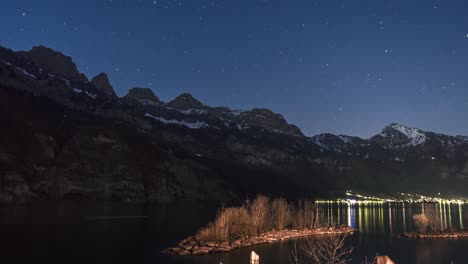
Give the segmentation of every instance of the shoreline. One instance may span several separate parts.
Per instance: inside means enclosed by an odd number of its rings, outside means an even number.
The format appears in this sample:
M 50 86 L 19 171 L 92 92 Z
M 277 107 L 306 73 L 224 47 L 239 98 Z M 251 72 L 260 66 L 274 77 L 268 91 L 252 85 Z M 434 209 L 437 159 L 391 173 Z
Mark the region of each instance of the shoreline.
M 290 239 L 294 239 L 318 235 L 347 234 L 352 235 L 357 230 L 347 226 L 341 226 L 343 227 L 329 228 L 301 229 L 302 230 L 294 229 L 288 229 L 280 231 L 270 231 L 254 237 L 249 237 L 239 238 L 232 241 L 225 241 L 221 242 L 213 241 L 205 241 L 197 240 L 195 236 L 191 236 L 179 242 L 177 246 L 167 248 L 163 252 L 164 254 L 171 255 L 203 255 L 222 252 L 228 252 L 235 249 L 256 245 L 276 242 Z
M 456 231 L 442 231 L 438 232 L 422 233 L 414 233 L 416 232 L 408 233 L 402 233 L 397 236 L 399 238 L 420 239 L 455 239 L 468 238 L 468 230 L 460 230 Z

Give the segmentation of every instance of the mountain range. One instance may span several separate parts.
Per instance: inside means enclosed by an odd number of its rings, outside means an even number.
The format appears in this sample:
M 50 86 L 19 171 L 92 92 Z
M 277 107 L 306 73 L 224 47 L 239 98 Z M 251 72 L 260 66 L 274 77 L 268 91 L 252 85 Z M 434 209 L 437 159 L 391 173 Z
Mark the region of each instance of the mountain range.
M 344 135 L 322 134 L 310 137 L 303 134 L 298 127 L 287 122 L 282 115 L 263 108 L 240 110 L 205 105 L 188 93 L 181 94 L 169 102 L 163 102 L 148 88 L 134 87 L 123 97 L 117 96 L 106 74 L 101 73 L 91 79 L 79 72 L 71 58 L 46 47 L 38 46 L 28 51 L 15 51 L 0 47 L 0 165 L 0 201 L 57 200 L 67 199 L 163 202 L 187 199 L 196 200 L 224 200 L 240 198 L 260 192 L 295 197 L 321 197 L 351 189 L 374 193 L 413 192 L 435 193 L 442 192 L 452 195 L 464 195 L 468 186 L 468 137 L 443 135 L 393 123 L 383 128 L 381 133 L 368 139 Z

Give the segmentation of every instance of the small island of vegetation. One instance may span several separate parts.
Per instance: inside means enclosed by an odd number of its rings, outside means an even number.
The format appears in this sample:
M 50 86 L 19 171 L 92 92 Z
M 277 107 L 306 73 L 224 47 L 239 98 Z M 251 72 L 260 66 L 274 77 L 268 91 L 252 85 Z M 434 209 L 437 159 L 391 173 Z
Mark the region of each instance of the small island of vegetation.
M 437 222 L 435 214 L 431 210 L 427 213 L 422 213 L 413 215 L 413 219 L 414 223 L 417 228 L 417 232 L 412 232 L 399 234 L 398 237 L 403 238 L 428 239 L 449 239 L 468 238 L 468 231 L 463 229 L 459 230 L 449 229 L 441 229 L 437 227 Z
M 168 248 L 163 253 L 174 255 L 198 255 L 219 252 L 226 252 L 237 248 L 295 238 L 320 235 L 344 235 L 353 234 L 356 229 L 346 226 L 328 226 L 324 225 L 320 212 L 315 203 L 311 201 L 299 201 L 295 203 L 289 203 L 283 198 L 271 199 L 264 195 L 258 195 L 254 200 L 237 207 L 225 207 L 220 209 L 214 221 L 201 229 L 196 234 L 181 241 L 177 246 Z

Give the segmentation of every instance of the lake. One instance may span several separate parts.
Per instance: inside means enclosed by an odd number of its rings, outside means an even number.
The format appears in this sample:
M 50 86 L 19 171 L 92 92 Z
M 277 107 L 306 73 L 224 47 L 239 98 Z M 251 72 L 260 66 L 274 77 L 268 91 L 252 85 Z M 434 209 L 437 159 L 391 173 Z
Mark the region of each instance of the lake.
M 64 202 L 56 204 L 40 203 L 0 207 L 0 263 L 170 263 L 217 264 L 221 262 L 228 264 L 248 263 L 250 250 L 254 250 L 260 255 L 261 263 L 290 263 L 289 258 L 291 247 L 297 241 L 286 241 L 268 245 L 262 245 L 236 250 L 228 253 L 203 256 L 166 256 L 160 253 L 166 247 L 175 244 L 214 218 L 218 205 L 194 204 L 174 204 L 163 206 L 150 206 L 130 204 L 104 203 L 81 203 Z M 468 263 L 468 240 L 415 240 L 395 238 L 395 234 L 415 230 L 411 215 L 422 212 L 434 215 L 437 229 L 462 228 L 468 224 L 468 206 L 453 204 L 415 204 L 349 205 L 325 204 L 320 206 L 324 222 L 331 224 L 347 224 L 360 230 L 346 242 L 348 247 L 353 247 L 352 263 L 360 263 L 365 256 L 372 257 L 376 254 L 387 254 L 398 263 Z

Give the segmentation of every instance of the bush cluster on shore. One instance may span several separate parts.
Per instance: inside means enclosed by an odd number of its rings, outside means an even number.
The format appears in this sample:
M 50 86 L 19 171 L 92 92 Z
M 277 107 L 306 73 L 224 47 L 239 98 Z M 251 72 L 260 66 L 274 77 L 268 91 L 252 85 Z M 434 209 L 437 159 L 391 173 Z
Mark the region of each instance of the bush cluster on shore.
M 417 214 L 413 215 L 413 219 L 418 231 L 418 232 L 422 233 L 426 232 L 429 221 L 428 217 L 423 213 L 419 214 Z
M 214 221 L 210 223 L 205 227 L 198 231 L 196 236 L 198 240 L 209 241 L 226 241 L 241 237 L 257 236 L 267 231 L 274 230 L 283 230 L 290 227 L 298 229 L 309 228 L 315 228 L 319 226 L 319 220 L 317 208 L 313 202 L 309 201 L 300 201 L 295 204 L 289 203 L 283 198 L 271 199 L 263 195 L 259 195 L 251 202 L 247 202 L 239 207 L 230 207 L 222 208 L 218 213 Z

